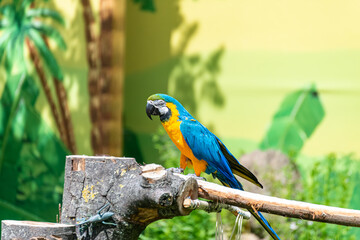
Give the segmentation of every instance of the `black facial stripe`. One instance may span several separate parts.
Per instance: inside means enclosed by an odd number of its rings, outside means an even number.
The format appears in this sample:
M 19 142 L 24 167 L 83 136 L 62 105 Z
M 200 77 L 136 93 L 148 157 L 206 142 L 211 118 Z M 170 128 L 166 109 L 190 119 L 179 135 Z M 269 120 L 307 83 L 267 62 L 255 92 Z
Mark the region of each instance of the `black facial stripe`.
M 160 119 L 162 123 L 163 122 L 168 121 L 171 116 L 172 115 L 171 110 L 170 108 L 167 108 L 168 110 L 166 114 L 160 115 Z

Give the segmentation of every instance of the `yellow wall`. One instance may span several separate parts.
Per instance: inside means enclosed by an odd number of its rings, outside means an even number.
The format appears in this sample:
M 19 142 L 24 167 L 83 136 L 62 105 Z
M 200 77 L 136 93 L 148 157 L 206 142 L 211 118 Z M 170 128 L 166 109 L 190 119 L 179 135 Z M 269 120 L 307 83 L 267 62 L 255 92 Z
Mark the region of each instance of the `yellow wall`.
M 151 121 L 146 118 L 144 108 L 147 97 L 156 92 L 167 92 L 176 96 L 186 96 L 184 102 L 202 122 L 208 126 L 224 140 L 245 139 L 256 142 L 261 140 L 272 117 L 285 95 L 312 82 L 319 88 L 326 112 L 326 117 L 305 146 L 304 152 L 311 155 L 324 154 L 331 152 L 360 152 L 358 145 L 360 114 L 357 110 L 360 106 L 360 26 L 360 1 L 320 0 L 316 1 L 304 0 L 285 1 L 275 0 L 268 1 L 252 0 L 155 0 L 156 12 L 144 12 L 132 0 L 128 0 L 126 9 L 125 106 L 124 118 L 126 128 L 136 135 L 148 135 L 147 139 L 139 140 L 140 151 L 146 156 L 145 145 L 151 145 L 151 135 L 160 124 L 156 121 Z M 90 128 L 87 81 L 87 69 L 84 32 L 81 6 L 79 1 L 71 0 L 44 2 L 62 13 L 66 21 L 66 28 L 58 27 L 69 48 L 64 54 L 52 46 L 63 69 L 65 77 L 65 86 L 68 91 L 75 132 L 79 153 L 90 154 Z M 223 100 L 217 103 L 201 94 L 206 81 L 212 78 L 216 94 Z M 37 106 L 50 125 L 54 127 L 49 108 L 42 93 Z M 220 53 L 219 58 L 214 60 L 213 64 L 218 64 L 219 70 L 216 74 L 206 70 L 206 64 L 215 53 Z M 96 14 L 98 11 L 99 1 L 92 1 Z M 191 59 L 201 59 L 192 65 Z M 0 71 L 0 78 L 4 78 L 4 72 Z
M 66 23 L 65 27 L 52 23 L 53 27 L 55 25 L 63 37 L 67 45 L 67 50 L 63 51 L 56 48 L 55 44 L 50 43 L 57 60 L 61 66 L 64 76 L 64 85 L 66 89 L 73 125 L 75 135 L 78 154 L 92 154 L 90 143 L 90 132 L 91 126 L 89 116 L 89 101 L 87 81 L 87 73 L 88 69 L 86 55 L 85 36 L 82 9 L 80 1 L 70 0 L 63 0 L 61 1 L 37 2 L 36 7 L 42 6 L 54 9 L 62 15 Z M 56 129 L 50 109 L 41 87 L 41 93 L 37 102 L 37 107 L 45 120 L 53 129 Z M 98 11 L 98 1 L 92 1 L 96 14 Z
M 196 115 L 204 124 L 210 126 L 222 139 L 229 140 L 242 138 L 257 142 L 262 139 L 273 115 L 286 95 L 311 83 L 315 83 L 319 90 L 326 113 L 324 120 L 304 147 L 304 153 L 311 155 L 326 154 L 330 152 L 348 153 L 353 152 L 360 153 L 358 136 L 360 135 L 360 114 L 357 110 L 360 106 L 360 2 L 353 0 L 346 1 L 332 0 L 307 1 L 299 0 L 294 1 L 276 0 L 269 1 L 251 0 L 191 0 L 173 1 L 159 0 L 155 2 L 157 9 L 155 13 L 142 12 L 138 6 L 128 0 L 127 19 L 127 56 L 126 93 L 125 112 L 126 126 L 136 132 L 149 133 L 159 125 L 157 121 L 149 123 L 144 113 L 145 100 L 150 94 L 164 91 L 176 96 L 192 93 L 193 100 L 184 105 L 196 104 Z M 217 91 L 223 98 L 224 102 L 218 106 L 200 94 L 205 81 L 197 80 L 192 84 L 188 83 L 182 90 L 177 87 L 181 81 L 186 82 L 186 76 L 196 79 L 199 66 L 190 64 L 190 56 L 196 56 L 205 61 L 221 47 L 224 52 L 219 59 L 220 73 L 211 75 L 216 78 Z M 180 76 L 178 72 L 187 72 Z M 199 78 L 206 78 L 206 73 Z M 194 29 L 190 34 L 188 29 Z

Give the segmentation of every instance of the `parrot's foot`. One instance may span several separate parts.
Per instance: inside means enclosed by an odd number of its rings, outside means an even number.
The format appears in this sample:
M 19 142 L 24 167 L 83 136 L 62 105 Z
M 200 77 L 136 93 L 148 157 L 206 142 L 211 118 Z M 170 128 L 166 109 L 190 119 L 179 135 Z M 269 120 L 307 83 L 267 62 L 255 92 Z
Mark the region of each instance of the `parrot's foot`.
M 180 168 L 169 168 L 169 169 L 172 173 L 176 173 L 181 174 L 184 172 L 184 169 Z
M 207 181 L 206 178 L 197 176 L 196 174 L 187 174 L 187 176 L 190 176 L 196 179 L 197 180 Z

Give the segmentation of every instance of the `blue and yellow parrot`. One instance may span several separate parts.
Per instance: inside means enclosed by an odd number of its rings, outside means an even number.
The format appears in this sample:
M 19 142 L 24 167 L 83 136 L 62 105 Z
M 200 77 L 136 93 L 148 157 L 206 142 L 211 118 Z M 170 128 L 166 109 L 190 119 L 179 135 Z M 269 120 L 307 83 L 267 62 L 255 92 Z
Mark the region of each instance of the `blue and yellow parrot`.
M 180 163 L 180 168 L 184 169 L 187 167 L 193 168 L 197 177 L 203 172 L 210 174 L 219 179 L 222 184 L 235 189 L 244 190 L 241 184 L 234 175 L 239 176 L 249 181 L 262 188 L 258 180 L 248 169 L 241 165 L 238 161 L 230 152 L 217 136 L 216 136 L 193 117 L 189 113 L 176 99 L 164 94 L 154 94 L 148 98 L 146 109 L 147 116 L 151 119 L 151 115 L 159 115 L 162 124 L 171 139 L 181 152 Z M 248 209 L 251 213 L 274 239 L 280 239 L 276 233 L 261 213 L 252 209 Z

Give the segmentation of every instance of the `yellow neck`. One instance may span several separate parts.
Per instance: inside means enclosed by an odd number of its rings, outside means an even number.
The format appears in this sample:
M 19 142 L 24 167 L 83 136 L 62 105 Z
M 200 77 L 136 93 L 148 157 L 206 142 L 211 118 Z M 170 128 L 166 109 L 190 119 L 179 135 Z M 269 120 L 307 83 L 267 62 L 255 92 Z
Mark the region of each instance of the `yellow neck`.
M 166 103 L 167 107 L 171 110 L 171 114 L 170 118 L 166 121 L 162 122 L 162 124 L 169 136 L 176 146 L 180 151 L 185 158 L 183 160 L 187 165 L 187 166 L 191 168 L 194 167 L 195 172 L 197 176 L 200 176 L 200 173 L 205 171 L 207 166 L 207 165 L 206 161 L 197 159 L 193 154 L 192 150 L 190 149 L 185 140 L 180 130 L 180 127 L 181 121 L 179 121 L 179 113 L 175 105 L 171 103 Z M 188 162 L 186 159 L 187 157 L 189 160 Z

